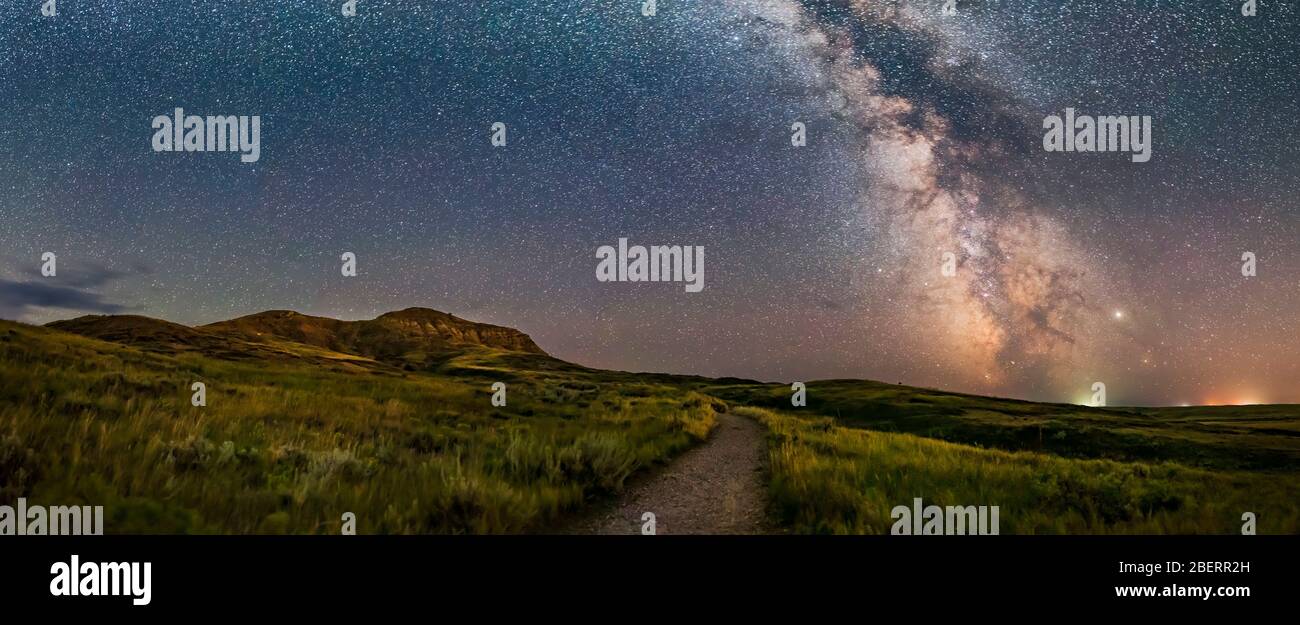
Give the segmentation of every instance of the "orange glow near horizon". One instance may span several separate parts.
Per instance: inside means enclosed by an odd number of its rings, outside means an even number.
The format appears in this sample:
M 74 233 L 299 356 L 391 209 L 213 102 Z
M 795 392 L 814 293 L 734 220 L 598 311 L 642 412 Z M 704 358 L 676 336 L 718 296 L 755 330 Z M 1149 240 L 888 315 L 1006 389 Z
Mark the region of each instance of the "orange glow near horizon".
M 1236 406 L 1259 405 L 1267 403 L 1254 396 L 1244 396 L 1228 400 L 1217 397 L 1208 397 L 1202 405 L 1209 406 Z

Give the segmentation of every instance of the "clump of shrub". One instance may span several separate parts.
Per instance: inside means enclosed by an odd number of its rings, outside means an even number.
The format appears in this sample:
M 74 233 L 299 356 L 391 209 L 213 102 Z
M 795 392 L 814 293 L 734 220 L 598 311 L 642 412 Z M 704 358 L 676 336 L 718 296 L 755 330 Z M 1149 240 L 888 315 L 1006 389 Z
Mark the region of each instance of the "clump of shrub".
M 40 479 L 41 473 L 37 455 L 34 450 L 24 445 L 22 440 L 13 433 L 0 436 L 0 501 L 9 502 L 28 493 L 32 485 Z

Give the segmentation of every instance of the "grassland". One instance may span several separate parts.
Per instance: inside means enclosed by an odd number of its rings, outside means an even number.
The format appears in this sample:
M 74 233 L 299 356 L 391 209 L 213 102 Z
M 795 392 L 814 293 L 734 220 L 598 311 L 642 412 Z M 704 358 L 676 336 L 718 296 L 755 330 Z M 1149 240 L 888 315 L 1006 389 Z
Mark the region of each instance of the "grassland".
M 718 411 L 732 410 L 767 426 L 770 457 L 769 491 L 774 525 L 793 533 L 888 533 L 891 509 L 920 497 L 929 505 L 999 505 L 1001 533 L 1238 533 L 1243 511 L 1256 512 L 1259 533 L 1300 533 L 1300 406 L 1165 409 L 1098 409 L 971 396 L 864 381 L 835 380 L 810 383 L 807 407 L 791 408 L 789 385 L 587 369 L 539 354 L 477 346 L 392 351 L 390 362 L 263 335 L 252 344 L 229 334 L 116 320 L 110 342 L 12 322 L 0 324 L 0 503 L 24 496 L 37 503 L 105 505 L 108 532 L 337 533 L 342 512 L 355 512 L 362 533 L 488 533 L 548 531 L 568 513 L 622 489 L 626 479 L 707 439 Z M 190 406 L 190 383 L 208 384 L 207 407 Z M 508 406 L 490 405 L 492 382 L 508 384 Z
M 1170 408 L 1102 408 L 990 398 L 859 380 L 831 380 L 809 383 L 807 406 L 797 413 L 829 417 L 845 427 L 914 434 L 927 438 L 1014 451 L 1033 451 L 1069 458 L 1129 461 L 1171 461 L 1202 468 L 1300 472 L 1300 405 L 1277 405 Z M 704 392 L 746 405 L 781 410 L 790 410 L 790 388 L 785 385 L 741 384 L 710 386 Z
M 772 510 L 780 525 L 799 533 L 888 533 L 893 521 L 888 512 L 919 497 L 935 505 L 999 505 L 1001 533 L 1240 533 L 1243 512 L 1255 512 L 1260 533 L 1300 533 L 1300 405 L 1164 408 L 1100 408 L 989 398 L 866 381 L 830 380 L 809 383 L 807 407 L 792 408 L 789 386 L 740 383 L 709 386 L 700 390 L 740 406 L 736 411 L 761 421 L 769 428 Z
M 889 510 L 919 497 L 928 504 L 1000 506 L 1000 533 L 1013 534 L 1074 533 L 1137 533 L 1142 534 L 1239 533 L 1244 511 L 1256 513 L 1259 533 L 1295 533 L 1300 530 L 1299 491 L 1296 475 L 1198 469 L 1171 462 L 1128 462 L 1074 459 L 1036 452 L 1011 452 L 939 441 L 910 434 L 883 432 L 840 426 L 831 418 L 799 416 L 767 409 L 739 407 L 736 412 L 760 420 L 770 431 L 772 507 L 781 525 L 799 533 L 885 534 L 894 522 Z
M 233 532 L 238 533 L 338 533 L 342 512 L 355 512 L 360 533 L 520 532 L 538 529 L 592 497 L 618 490 L 629 474 L 665 460 L 708 435 L 718 401 L 671 387 L 636 382 L 593 384 L 581 368 L 563 368 L 527 355 L 481 349 L 444 360 L 441 372 L 413 373 L 347 363 L 219 360 L 192 353 L 165 355 L 39 328 L 0 321 L 0 500 L 10 502 L 23 495 L 36 502 L 106 505 L 106 531 L 117 533 Z M 491 382 L 508 382 L 507 407 L 490 406 Z M 192 407 L 190 385 L 196 380 L 208 384 L 207 407 Z

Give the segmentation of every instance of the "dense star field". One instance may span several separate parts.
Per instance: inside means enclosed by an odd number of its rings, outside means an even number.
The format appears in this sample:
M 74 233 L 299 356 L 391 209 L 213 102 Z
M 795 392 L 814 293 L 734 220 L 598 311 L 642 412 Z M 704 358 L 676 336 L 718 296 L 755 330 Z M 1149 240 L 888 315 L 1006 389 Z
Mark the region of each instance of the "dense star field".
M 1235 2 L 958 1 L 956 15 L 942 15 L 942 1 L 816 0 L 662 0 L 654 16 L 643 15 L 641 0 L 359 1 L 356 17 L 344 17 L 333 2 L 60 2 L 56 18 L 43 17 L 36 2 L 5 4 L 0 34 L 0 317 L 37 324 L 89 313 L 132 313 L 198 325 L 274 308 L 354 320 L 419 305 L 522 330 L 555 357 L 595 367 L 788 381 L 851 377 L 1045 401 L 1086 403 L 1093 382 L 1105 382 L 1110 405 L 1300 403 L 1300 21 L 1295 4 L 1263 3 L 1251 18 Z M 155 152 L 151 120 L 180 107 L 189 115 L 260 115 L 260 159 L 246 164 L 236 154 Z M 1087 115 L 1151 116 L 1151 160 L 1133 163 L 1125 153 L 1057 153 L 1043 150 L 1043 120 L 1071 108 Z M 625 237 L 635 244 L 705 247 L 704 290 L 685 293 L 681 284 L 599 282 L 596 249 Z M 44 252 L 58 254 L 58 276 L 40 275 Z M 357 277 L 339 274 L 344 251 L 357 255 Z M 506 124 L 508 144 L 493 147 L 491 126 Z M 791 145 L 794 123 L 806 126 L 807 146 Z M 1257 258 L 1256 276 L 1241 272 L 1245 252 Z M 945 252 L 955 258 L 955 276 L 940 273 Z

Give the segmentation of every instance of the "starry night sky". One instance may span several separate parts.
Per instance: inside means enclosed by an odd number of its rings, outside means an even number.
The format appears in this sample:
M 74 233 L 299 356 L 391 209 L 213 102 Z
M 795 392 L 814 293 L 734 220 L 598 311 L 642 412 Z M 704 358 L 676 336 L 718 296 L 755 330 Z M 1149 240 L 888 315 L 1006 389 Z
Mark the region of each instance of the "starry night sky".
M 89 313 L 134 313 L 196 325 L 274 308 L 353 319 L 415 305 L 522 329 L 553 355 L 590 366 L 788 381 L 853 377 L 1039 400 L 1085 403 L 1096 380 L 1106 383 L 1109 404 L 1300 403 L 1300 10 L 1292 3 L 1261 1 L 1257 17 L 1242 17 L 1237 2 L 958 1 L 958 16 L 941 16 L 941 0 L 660 0 L 657 16 L 643 17 L 640 0 L 360 0 L 357 18 L 340 16 L 341 1 L 61 1 L 57 18 L 41 17 L 38 0 L 4 0 L 0 22 L 0 317 L 39 323 Z M 1042 149 L 1042 119 L 1068 107 L 1093 115 L 1152 115 L 1155 138 L 1151 162 L 1133 164 L 1126 154 L 1049 154 Z M 261 115 L 261 160 L 244 165 L 234 153 L 154 153 L 150 121 L 178 107 L 199 115 Z M 621 237 L 637 244 L 705 246 L 705 290 L 688 295 L 679 283 L 599 283 L 594 250 Z M 49 250 L 59 256 L 59 276 L 40 277 L 40 255 Z M 489 127 L 498 120 L 508 126 L 508 146 L 492 148 Z M 357 253 L 359 276 L 341 277 L 339 255 Z M 791 123 L 807 124 L 808 146 L 791 146 Z M 1257 254 L 1258 276 L 1241 276 L 1241 254 Z M 939 275 L 945 251 L 959 258 L 956 277 Z

